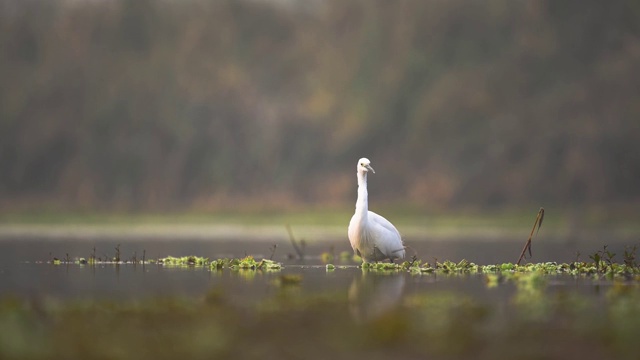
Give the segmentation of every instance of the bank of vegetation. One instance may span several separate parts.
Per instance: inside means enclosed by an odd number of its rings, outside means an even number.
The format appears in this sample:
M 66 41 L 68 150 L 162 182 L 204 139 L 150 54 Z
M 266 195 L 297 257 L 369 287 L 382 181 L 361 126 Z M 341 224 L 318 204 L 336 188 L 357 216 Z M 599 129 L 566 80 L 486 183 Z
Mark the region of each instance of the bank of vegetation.
M 140 0 L 92 1 L 1 1 L 0 8 L 0 205 L 3 209 L 36 208 L 47 204 L 72 209 L 158 210 L 179 208 L 204 209 L 258 205 L 283 208 L 310 203 L 349 205 L 354 197 L 356 159 L 368 156 L 379 171 L 370 185 L 377 201 L 400 202 L 422 207 L 544 205 L 635 204 L 640 198 L 640 107 L 637 100 L 640 90 L 640 9 L 633 0 L 608 4 L 600 1 L 470 2 L 314 1 L 299 5 L 276 1 L 162 1 Z

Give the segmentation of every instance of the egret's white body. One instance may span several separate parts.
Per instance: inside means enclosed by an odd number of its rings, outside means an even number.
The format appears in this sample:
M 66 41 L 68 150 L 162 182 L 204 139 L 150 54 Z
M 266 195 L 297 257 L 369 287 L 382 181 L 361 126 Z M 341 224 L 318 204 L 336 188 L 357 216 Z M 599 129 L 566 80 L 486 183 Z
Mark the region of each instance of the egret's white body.
M 385 260 L 403 259 L 405 256 L 405 249 L 399 232 L 392 223 L 383 217 L 373 212 L 368 210 L 367 173 L 370 171 L 375 173 L 368 159 L 362 157 L 358 162 L 357 167 L 358 193 L 355 211 L 348 228 L 348 236 L 352 247 L 355 253 L 361 257 L 366 262 Z

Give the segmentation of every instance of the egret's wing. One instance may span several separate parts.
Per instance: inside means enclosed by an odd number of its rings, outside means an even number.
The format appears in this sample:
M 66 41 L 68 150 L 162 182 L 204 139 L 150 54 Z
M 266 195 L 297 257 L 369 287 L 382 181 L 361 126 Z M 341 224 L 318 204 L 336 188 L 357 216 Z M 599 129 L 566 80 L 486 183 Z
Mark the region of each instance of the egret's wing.
M 395 226 L 385 218 L 375 212 L 369 211 L 368 215 L 369 217 L 369 221 L 377 224 L 381 226 L 391 232 L 395 234 L 400 238 L 401 236 L 399 232 Z
M 376 242 L 383 254 L 391 258 L 396 257 L 404 258 L 404 246 L 399 232 L 392 223 L 383 217 L 373 212 L 369 211 L 368 215 L 369 217 L 369 223 L 382 230 L 385 233 L 375 232 L 377 238 Z

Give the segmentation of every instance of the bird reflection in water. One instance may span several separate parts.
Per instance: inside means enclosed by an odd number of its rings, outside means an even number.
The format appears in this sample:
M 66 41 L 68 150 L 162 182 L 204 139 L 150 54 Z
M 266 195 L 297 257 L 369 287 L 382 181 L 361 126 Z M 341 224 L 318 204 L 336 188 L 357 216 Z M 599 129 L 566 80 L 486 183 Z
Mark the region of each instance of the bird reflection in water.
M 349 308 L 351 315 L 357 323 L 376 319 L 397 308 L 402 298 L 405 285 L 405 278 L 404 274 L 380 274 L 364 272 L 360 275 L 356 275 L 348 291 Z

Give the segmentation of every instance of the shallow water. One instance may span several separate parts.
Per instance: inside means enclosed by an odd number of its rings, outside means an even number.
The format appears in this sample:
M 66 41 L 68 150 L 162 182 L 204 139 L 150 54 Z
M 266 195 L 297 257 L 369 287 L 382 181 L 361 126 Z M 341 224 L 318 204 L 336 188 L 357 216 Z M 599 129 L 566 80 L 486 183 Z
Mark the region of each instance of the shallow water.
M 636 335 L 640 329 L 640 290 L 637 280 L 611 280 L 601 276 L 581 276 L 524 274 L 518 279 L 508 279 L 508 275 L 494 275 L 501 278 L 493 285 L 488 275 L 428 273 L 415 275 L 402 271 L 378 271 L 358 268 L 355 263 L 334 261 L 338 268 L 329 272 L 321 262 L 321 253 L 350 251 L 347 241 L 318 241 L 307 244 L 304 261 L 296 258 L 290 242 L 276 239 L 272 241 L 244 239 L 208 241 L 184 239 L 153 241 L 58 239 L 13 239 L 0 241 L 0 357 L 5 358 L 148 358 L 274 358 L 351 359 L 357 356 L 373 359 L 394 358 L 478 359 L 525 358 L 567 359 L 636 358 L 637 351 Z M 211 258 L 270 257 L 272 245 L 277 244 L 273 259 L 285 264 L 281 271 L 241 270 L 210 270 L 206 267 L 174 267 L 152 264 L 55 265 L 48 262 L 53 258 L 88 258 L 94 251 L 97 258 L 112 259 L 119 244 L 121 259 L 155 259 L 167 256 L 197 255 Z M 424 261 L 465 259 L 480 264 L 515 262 L 523 244 L 459 239 L 455 241 L 416 242 L 411 245 Z M 541 241 L 534 242 L 532 262 L 573 261 L 580 250 L 583 261 L 604 245 Z M 609 250 L 621 254 L 628 241 L 609 242 Z M 300 282 L 283 286 L 283 278 L 294 276 Z
M 262 240 L 223 240 L 209 241 L 182 239 L 157 241 L 87 240 L 64 240 L 11 239 L 0 241 L 0 293 L 30 296 L 48 296 L 64 298 L 134 298 L 160 296 L 200 296 L 213 288 L 219 288 L 240 302 L 269 296 L 274 290 L 273 282 L 281 275 L 297 274 L 303 276 L 300 291 L 309 293 L 334 291 L 343 292 L 363 281 L 363 272 L 351 261 L 340 261 L 339 253 L 351 251 L 347 241 L 332 240 L 311 242 L 306 245 L 304 260 L 298 259 L 290 243 L 284 239 Z M 219 272 L 197 267 L 183 268 L 137 264 L 83 266 L 75 264 L 52 265 L 47 262 L 55 257 L 60 259 L 89 258 L 93 252 L 98 259 L 112 259 L 118 246 L 122 260 L 139 259 L 155 259 L 171 255 L 178 256 L 197 255 L 211 258 L 236 258 L 251 255 L 257 258 L 272 258 L 284 264 L 283 271 L 273 273 L 232 271 L 226 270 Z M 491 242 L 469 239 L 452 241 L 418 241 L 410 245 L 424 262 L 450 260 L 456 262 L 465 259 L 480 264 L 515 262 L 520 253 L 523 242 Z M 387 293 L 402 290 L 398 298 L 409 292 L 425 289 L 449 288 L 478 296 L 486 296 L 482 278 L 477 276 L 447 277 L 432 275 L 412 276 L 408 274 L 398 274 L 373 281 Z M 538 241 L 534 241 L 532 262 L 568 262 L 576 260 L 577 252 L 581 252 L 581 260 L 589 261 L 588 254 L 601 249 L 601 243 L 582 244 L 557 241 Z M 327 273 L 321 261 L 321 253 L 332 253 L 335 257 L 333 263 L 346 267 Z M 610 250 L 619 254 L 619 262 L 625 246 L 633 244 L 622 242 L 614 242 L 608 245 Z

